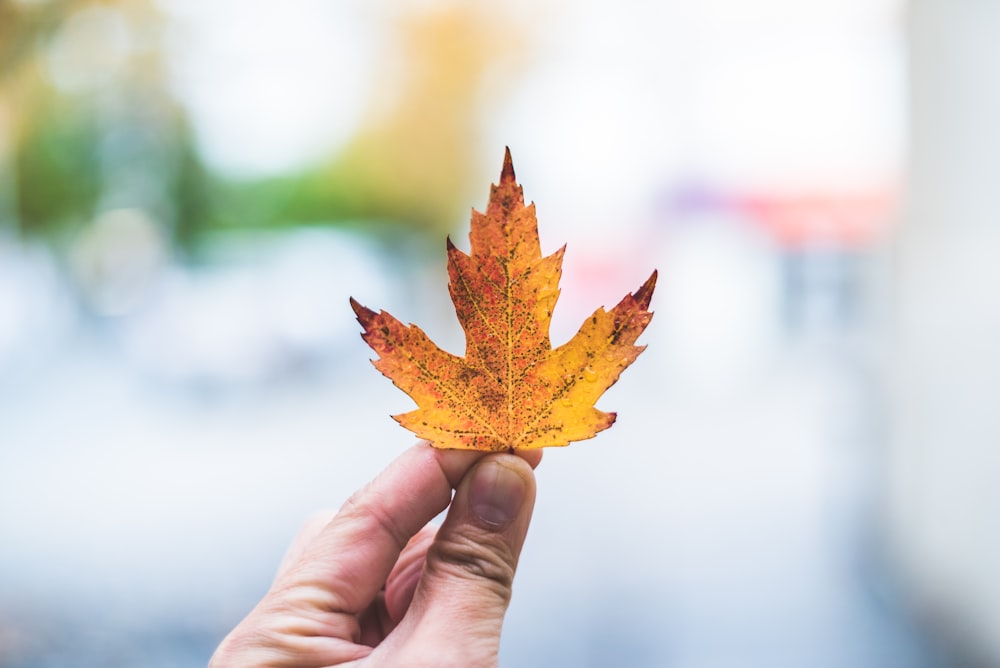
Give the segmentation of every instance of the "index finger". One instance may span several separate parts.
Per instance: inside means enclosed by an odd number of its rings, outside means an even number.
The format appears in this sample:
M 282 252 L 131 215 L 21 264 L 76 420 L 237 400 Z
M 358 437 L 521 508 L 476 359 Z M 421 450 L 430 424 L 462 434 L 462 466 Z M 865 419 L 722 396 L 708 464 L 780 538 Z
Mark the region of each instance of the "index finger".
M 275 586 L 302 585 L 316 587 L 326 595 L 324 605 L 329 611 L 357 614 L 369 605 L 385 582 L 402 549 L 413 535 L 449 505 L 453 490 L 466 472 L 485 452 L 441 450 L 422 442 L 408 449 L 371 482 L 352 496 L 311 542 L 297 562 L 280 576 Z

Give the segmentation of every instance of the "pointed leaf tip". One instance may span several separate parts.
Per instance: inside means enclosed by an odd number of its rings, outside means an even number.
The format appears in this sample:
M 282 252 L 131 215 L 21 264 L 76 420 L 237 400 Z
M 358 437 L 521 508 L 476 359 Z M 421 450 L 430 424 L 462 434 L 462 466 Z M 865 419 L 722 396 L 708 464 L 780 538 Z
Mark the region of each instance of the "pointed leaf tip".
M 648 309 L 656 282 L 658 275 L 658 271 L 654 269 L 654 270 L 650 276 L 634 295 L 634 297 L 644 310 Z
M 502 183 L 509 181 L 516 181 L 515 176 L 510 149 L 506 146 L 504 161 L 500 181 Z
M 352 297 L 350 297 L 350 302 L 351 306 L 359 320 L 364 324 L 364 321 L 369 320 L 376 314 L 373 311 L 364 306 Z

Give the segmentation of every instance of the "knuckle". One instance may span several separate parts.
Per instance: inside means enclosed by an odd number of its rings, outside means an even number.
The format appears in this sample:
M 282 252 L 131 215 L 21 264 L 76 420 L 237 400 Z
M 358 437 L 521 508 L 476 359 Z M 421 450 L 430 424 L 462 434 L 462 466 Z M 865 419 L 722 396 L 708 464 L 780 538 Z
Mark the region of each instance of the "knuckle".
M 377 498 L 371 498 L 374 493 L 370 485 L 356 492 L 349 497 L 342 507 L 339 514 L 343 517 L 370 526 L 372 530 L 380 532 L 390 536 L 400 551 L 406 546 L 411 536 L 395 519 L 392 515 L 385 511 L 384 504 L 380 504 Z
M 427 567 L 432 571 L 438 571 L 443 575 L 449 575 L 469 579 L 487 587 L 504 604 L 509 603 L 515 571 L 515 559 L 509 547 L 494 535 L 475 537 L 464 535 L 439 536 L 428 550 Z

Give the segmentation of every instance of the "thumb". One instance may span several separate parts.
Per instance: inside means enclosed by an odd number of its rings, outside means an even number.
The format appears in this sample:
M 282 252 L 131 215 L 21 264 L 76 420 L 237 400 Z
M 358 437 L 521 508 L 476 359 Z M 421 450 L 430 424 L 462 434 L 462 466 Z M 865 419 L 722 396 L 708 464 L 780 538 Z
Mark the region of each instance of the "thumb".
M 426 556 L 426 564 L 407 617 L 412 635 L 439 647 L 453 645 L 457 638 L 464 638 L 488 654 L 497 652 L 502 624 L 511 596 L 513 580 L 519 556 L 527 533 L 535 498 L 535 478 L 531 467 L 523 458 L 510 454 L 498 454 L 484 457 L 464 476 L 457 489 L 448 514 Z

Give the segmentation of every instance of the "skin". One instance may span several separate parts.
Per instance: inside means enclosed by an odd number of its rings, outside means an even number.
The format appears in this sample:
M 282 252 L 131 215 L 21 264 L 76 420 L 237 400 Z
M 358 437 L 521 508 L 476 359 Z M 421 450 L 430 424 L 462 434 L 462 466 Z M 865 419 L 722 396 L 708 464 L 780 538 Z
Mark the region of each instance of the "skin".
M 508 454 L 434 449 L 424 441 L 406 451 L 373 481 L 353 495 L 335 515 L 319 514 L 307 522 L 288 550 L 270 590 L 248 616 L 224 639 L 211 660 L 210 668 L 258 666 L 299 668 L 341 666 L 496 667 L 502 623 L 510 600 L 513 579 L 535 502 L 534 468 L 542 458 L 539 450 Z M 427 523 L 446 508 L 449 513 L 439 529 Z

